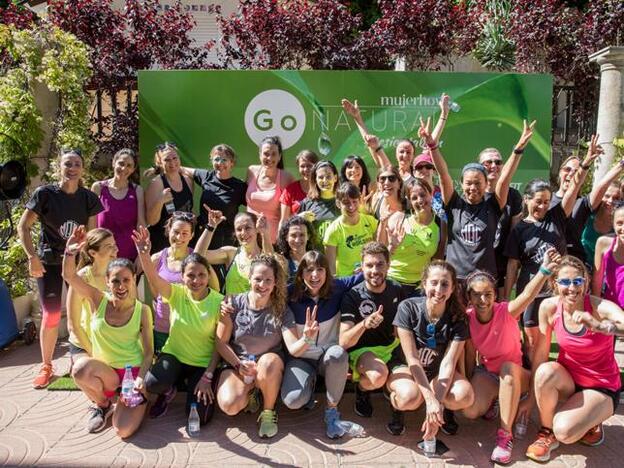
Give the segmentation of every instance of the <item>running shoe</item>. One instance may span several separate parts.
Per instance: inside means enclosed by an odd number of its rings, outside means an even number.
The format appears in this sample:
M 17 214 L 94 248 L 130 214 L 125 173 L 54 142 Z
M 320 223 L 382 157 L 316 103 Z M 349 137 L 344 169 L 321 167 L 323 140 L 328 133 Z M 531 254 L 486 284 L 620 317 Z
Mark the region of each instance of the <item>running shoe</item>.
M 404 412 L 393 408 L 392 411 L 392 417 L 390 422 L 386 426 L 386 428 L 390 434 L 397 436 L 402 435 L 405 431 Z
M 249 413 L 254 414 L 258 412 L 260 408 L 261 404 L 260 397 L 261 399 L 260 393 L 258 389 L 254 388 L 249 393 L 248 401 L 247 405 L 244 410 L 245 413 Z
M 355 397 L 356 395 L 354 411 L 360 416 L 368 418 L 372 417 L 373 412 L 373 408 L 370 399 L 370 392 L 362 390 L 358 385 L 356 388 Z
M 447 435 L 451 436 L 456 434 L 458 430 L 458 424 L 455 419 L 454 411 L 448 409 L 444 409 L 443 414 L 444 423 L 440 428 L 443 433 Z
M 277 413 L 273 410 L 263 410 L 260 414 L 257 421 L 260 423 L 258 435 L 262 438 L 269 438 L 273 437 L 277 434 L 278 430 L 277 421 Z
M 550 460 L 551 452 L 559 447 L 559 443 L 551 430 L 546 428 L 541 428 L 538 433 L 536 441 L 531 444 L 528 448 L 526 454 L 527 457 L 539 462 L 546 462 Z
M 171 402 L 175 397 L 177 393 L 177 390 L 174 385 L 165 392 L 159 395 L 158 396 L 155 402 L 150 409 L 149 416 L 150 414 L 150 418 L 154 419 L 162 417 L 167 413 L 168 407 Z
M 331 408 L 326 408 L 324 415 L 324 421 L 326 425 L 326 434 L 328 438 L 333 439 L 337 439 L 342 437 L 345 433 L 345 429 L 341 426 L 340 415 L 336 407 Z
M 492 453 L 491 458 L 491 462 L 502 464 L 506 464 L 510 462 L 512 453 L 513 445 L 513 437 L 511 433 L 501 428 L 497 429 L 496 445 Z
M 602 424 L 600 424 L 587 431 L 586 434 L 581 438 L 580 442 L 585 445 L 590 446 L 596 446 L 600 445 L 604 442 L 605 438 Z
M 51 382 L 53 375 L 53 368 L 52 364 L 42 364 L 40 368 L 39 372 L 33 381 L 33 388 L 38 389 L 42 389 L 47 387 Z
M 89 417 L 86 426 L 87 431 L 90 433 L 95 433 L 99 432 L 105 428 L 108 420 L 113 412 L 113 404 L 109 401 L 108 407 L 104 408 L 97 406 L 93 406 L 89 408 Z
M 495 398 L 486 412 L 483 416 L 483 419 L 488 421 L 496 419 L 499 416 L 500 412 L 499 402 L 498 398 Z

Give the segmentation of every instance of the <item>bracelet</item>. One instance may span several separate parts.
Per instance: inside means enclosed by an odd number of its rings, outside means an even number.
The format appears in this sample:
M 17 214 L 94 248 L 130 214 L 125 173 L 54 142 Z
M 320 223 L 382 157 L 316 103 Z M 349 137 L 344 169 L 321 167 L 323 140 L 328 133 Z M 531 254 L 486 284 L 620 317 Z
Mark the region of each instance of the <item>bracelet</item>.
M 519 149 L 515 147 L 513 149 L 513 153 L 517 155 L 523 154 L 524 150 L 525 149 Z
M 73 252 L 69 250 L 66 249 L 64 252 L 64 256 L 68 257 L 72 257 L 76 255 L 77 252 Z
M 443 120 L 445 121 L 449 118 L 447 117 L 440 117 L 440 120 Z
M 581 164 L 580 166 L 583 170 L 588 171 L 590 169 L 591 165 L 587 165 Z
M 382 150 L 383 150 L 383 146 L 381 145 L 377 147 L 374 151 L 376 153 Z
M 206 224 L 206 230 L 209 232 L 214 232 L 216 228 L 215 226 L 212 226 L 208 224 Z
M 307 345 L 311 345 L 315 344 L 315 340 L 304 335 L 304 341 Z
M 431 145 L 427 144 L 427 146 L 430 151 L 434 151 L 434 150 L 438 149 L 439 145 L 437 144 Z
M 212 382 L 212 376 L 209 377 L 205 374 L 204 373 L 200 379 L 201 381 Z
M 543 266 L 540 266 L 539 271 L 541 273 L 546 276 L 550 276 L 554 273 L 552 271 L 547 268 Z

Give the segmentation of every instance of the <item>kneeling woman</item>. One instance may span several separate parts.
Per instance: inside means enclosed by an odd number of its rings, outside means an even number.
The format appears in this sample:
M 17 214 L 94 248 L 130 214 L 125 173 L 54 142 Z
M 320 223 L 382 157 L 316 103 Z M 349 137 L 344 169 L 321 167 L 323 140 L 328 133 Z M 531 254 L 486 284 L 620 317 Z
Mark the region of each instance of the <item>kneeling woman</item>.
M 425 296 L 405 300 L 399 306 L 393 323 L 397 328 L 397 332 L 408 366 L 396 368 L 388 379 L 387 386 L 390 392 L 390 400 L 395 410 L 403 411 L 416 410 L 424 402 L 426 406 L 426 417 L 422 426 L 425 441 L 435 437 L 440 426 L 446 434 L 454 434 L 457 429 L 451 411 L 465 409 L 474 403 L 474 394 L 472 386 L 458 370 L 459 360 L 463 353 L 465 343 L 469 336 L 467 319 L 456 293 L 457 285 L 456 273 L 452 265 L 444 261 L 434 260 L 424 270 L 422 280 Z
M 114 410 L 112 400 L 123 379 L 125 366 L 132 365 L 132 373 L 135 378 L 135 390 L 144 392 L 143 379 L 152 362 L 153 354 L 152 319 L 151 310 L 136 299 L 136 276 L 134 264 L 126 259 L 117 259 L 110 262 L 106 272 L 106 282 L 110 294 L 101 291 L 85 282 L 76 272 L 75 256 L 87 240 L 85 228 L 82 226 L 77 228 L 67 242 L 63 265 L 63 278 L 80 295 L 91 302 L 93 313 L 90 324 L 90 337 L 92 348 L 92 355 L 78 360 L 73 366 L 72 375 L 77 385 L 97 405 L 90 409 L 91 413 L 87 426 L 88 432 L 98 432 L 104 428 L 109 417 L 113 416 L 113 426 L 120 437 L 125 438 L 131 436 L 138 428 L 144 416 L 146 404 L 132 406 L 120 397 Z
M 614 353 L 614 335 L 624 336 L 624 313 L 621 308 L 612 302 L 588 294 L 589 278 L 583 263 L 575 257 L 565 256 L 555 271 L 553 285 L 555 296 L 542 302 L 539 312 L 539 333 L 533 368 L 537 369 L 534 373 L 535 394 L 541 425 L 536 441 L 527 448 L 527 457 L 543 462 L 549 460 L 551 452 L 559 446 L 559 442 L 570 444 L 578 441 L 591 446 L 602 444 L 604 438 L 602 423 L 613 415 L 619 402 L 621 383 L 619 369 Z M 553 330 L 559 347 L 557 362 L 547 362 Z
M 260 437 L 270 438 L 277 434 L 277 416 L 274 410 L 281 383 L 284 366 L 282 343 L 282 336 L 290 353 L 297 356 L 306 350 L 311 339 L 318 331 L 318 325 L 312 321 L 299 337 L 291 314 L 286 314 L 286 277 L 282 267 L 275 255 L 261 254 L 251 261 L 249 277 L 251 285 L 250 291 L 233 297 L 227 308 L 230 312 L 223 315 L 219 324 L 217 345 L 219 353 L 230 366 L 221 373 L 217 393 L 217 400 L 220 408 L 227 414 L 233 416 L 245 409 L 250 412 L 257 412 L 259 404 L 257 388 L 262 395 L 263 409 L 258 419 Z
M 214 354 L 216 330 L 219 319 L 219 304 L 223 301 L 223 296 L 209 287 L 210 265 L 202 256 L 196 253 L 189 254 L 181 263 L 182 284 L 173 284 L 162 278 L 150 258 L 151 243 L 148 230 L 142 227 L 133 236 L 147 280 L 154 292 L 160 295 L 170 308 L 170 325 L 166 342 L 158 359 L 147 375 L 145 382 L 148 392 L 160 395 L 150 412 L 153 418 L 165 415 L 168 403 L 174 398 L 177 381 L 186 381 L 188 387 L 186 405 L 186 413 L 190 412 L 191 404 L 197 402 L 201 425 L 205 425 L 210 419 L 214 411 L 212 382 L 214 370 L 218 360 Z
M 515 299 L 509 302 L 496 303 L 496 281 L 489 273 L 477 271 L 469 275 L 466 280 L 467 297 L 469 305 L 467 310 L 471 339 L 467 342 L 466 363 L 467 375 L 471 377 L 472 387 L 480 389 L 475 394 L 475 403 L 464 411 L 464 416 L 473 419 L 485 415 L 498 397 L 500 409 L 500 427 L 497 432 L 496 444 L 490 459 L 496 463 L 508 463 L 511 459 L 513 444 L 512 425 L 515 418 L 526 421 L 532 404 L 532 398 L 527 400 L 518 408 L 521 392 L 528 392 L 530 381 L 530 371 L 522 367 L 521 337 L 518 320 L 525 309 L 536 297 L 561 258 L 554 247 L 545 252 L 543 262 L 538 272 Z M 476 351 L 479 356 L 479 364 L 473 373 Z

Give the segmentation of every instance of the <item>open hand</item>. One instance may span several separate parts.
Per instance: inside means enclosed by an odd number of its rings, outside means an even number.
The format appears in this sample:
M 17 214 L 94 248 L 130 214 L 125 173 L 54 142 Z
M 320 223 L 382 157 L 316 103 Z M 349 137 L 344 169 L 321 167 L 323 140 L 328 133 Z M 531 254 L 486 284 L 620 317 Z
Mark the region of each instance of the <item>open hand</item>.
M 346 99 L 342 99 L 341 102 L 343 108 L 346 113 L 356 120 L 361 119 L 361 113 L 358 105 L 358 101 L 355 99 L 353 103 Z
M 150 235 L 148 229 L 143 226 L 139 226 L 138 230 L 134 230 L 131 237 L 134 242 L 136 247 L 139 254 L 149 254 L 151 247 Z
M 86 243 L 86 230 L 85 226 L 81 225 L 76 228 L 66 242 L 66 246 L 65 250 L 71 254 L 74 255 L 78 253 Z

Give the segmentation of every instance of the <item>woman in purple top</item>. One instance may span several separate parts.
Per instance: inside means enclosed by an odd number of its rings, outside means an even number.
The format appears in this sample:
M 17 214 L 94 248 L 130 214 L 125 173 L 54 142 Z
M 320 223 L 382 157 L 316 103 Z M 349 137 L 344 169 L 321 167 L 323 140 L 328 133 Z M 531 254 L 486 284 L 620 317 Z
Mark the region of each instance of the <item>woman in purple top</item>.
M 140 226 L 145 226 L 144 192 L 140 184 L 140 176 L 138 170 L 138 158 L 133 150 L 125 148 L 118 151 L 112 159 L 113 177 L 109 179 L 94 182 L 91 189 L 99 198 L 104 210 L 97 215 L 97 227 L 106 228 L 112 232 L 119 250 L 118 257 L 135 260 L 137 253 L 131 238 L 132 231 Z

